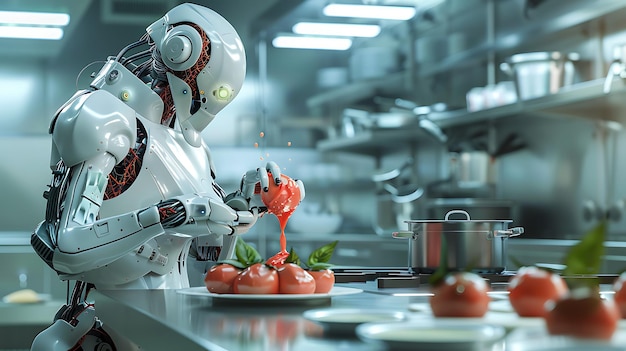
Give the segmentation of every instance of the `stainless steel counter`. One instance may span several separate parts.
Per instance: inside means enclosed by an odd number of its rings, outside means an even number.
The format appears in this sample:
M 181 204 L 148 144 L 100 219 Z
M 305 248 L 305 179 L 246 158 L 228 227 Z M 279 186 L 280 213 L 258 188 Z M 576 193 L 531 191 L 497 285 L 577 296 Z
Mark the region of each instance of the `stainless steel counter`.
M 265 301 L 255 305 L 231 304 L 214 304 L 209 296 L 191 296 L 178 293 L 174 290 L 154 290 L 150 291 L 94 291 L 91 296 L 95 297 L 97 313 L 103 321 L 127 336 L 146 350 L 180 349 L 185 350 L 249 351 L 260 350 L 274 351 L 341 350 L 386 350 L 383 346 L 365 343 L 352 336 L 334 336 L 329 334 L 319 325 L 305 319 L 301 314 L 306 310 L 325 306 L 269 304 Z M 339 284 L 336 286 L 362 288 L 364 292 L 353 295 L 335 296 L 325 307 L 394 310 L 406 312 L 411 319 L 432 319 L 427 302 L 427 287 L 408 289 L 377 289 L 375 282 Z M 463 322 L 472 323 L 502 324 L 509 332 L 508 336 L 487 351 L 528 350 L 523 346 L 532 342 L 546 343 L 554 341 L 567 346 L 561 338 L 547 337 L 543 320 L 536 318 L 519 318 L 516 314 L 491 311 L 482 319 Z M 626 345 L 626 324 L 620 324 L 620 328 L 613 341 L 613 345 Z

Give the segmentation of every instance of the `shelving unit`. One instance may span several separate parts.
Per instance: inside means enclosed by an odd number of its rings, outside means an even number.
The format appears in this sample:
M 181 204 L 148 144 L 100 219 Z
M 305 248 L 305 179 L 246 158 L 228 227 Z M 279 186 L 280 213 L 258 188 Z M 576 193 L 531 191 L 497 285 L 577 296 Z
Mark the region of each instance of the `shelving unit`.
M 519 51 L 555 49 L 555 43 L 561 43 L 561 39 L 584 41 L 595 35 L 601 36 L 605 34 L 597 27 L 606 22 L 615 21 L 626 13 L 625 3 L 616 1 L 601 1 L 571 0 L 564 10 L 560 4 L 547 2 L 532 11 L 532 18 L 524 19 L 510 10 L 522 10 L 512 4 L 495 2 L 486 7 L 484 28 L 473 28 L 479 32 L 485 31 L 486 38 L 481 42 L 434 62 L 414 65 L 409 69 L 378 79 L 352 83 L 314 95 L 307 100 L 307 106 L 313 110 L 333 114 L 331 122 L 343 108 L 383 92 L 408 91 L 422 80 L 450 72 L 459 72 L 481 66 L 494 71 L 496 63 L 511 54 Z M 599 78 L 597 70 L 595 76 L 585 78 L 594 79 L 565 88 L 556 94 L 480 111 L 470 112 L 464 109 L 435 114 L 428 117 L 444 130 L 529 114 L 557 115 L 590 119 L 620 120 L 621 116 L 626 116 L 626 85 L 620 78 L 614 79 L 610 94 L 603 92 L 604 78 Z M 343 151 L 380 157 L 418 143 L 429 136 L 416 125 L 395 129 L 367 130 L 351 138 L 336 138 L 318 141 L 316 148 L 321 151 Z M 475 22 L 458 21 L 453 17 L 443 17 L 443 21 L 428 23 L 416 20 L 414 34 L 420 37 L 443 35 L 465 30 L 467 26 L 481 26 Z M 464 11 L 453 15 L 464 20 Z M 497 29 L 495 33 L 488 34 L 490 27 Z M 592 60 L 603 60 L 600 55 Z M 597 29 L 600 33 L 590 33 Z
M 470 112 L 466 110 L 460 110 L 437 114 L 429 117 L 442 128 L 451 128 L 512 117 L 523 114 L 545 114 L 605 120 L 618 120 L 622 116 L 626 116 L 626 81 L 619 79 L 613 79 L 611 90 L 608 94 L 603 91 L 604 79 L 599 79 L 570 86 L 555 94 L 480 111 Z M 351 138 L 339 138 L 320 141 L 316 147 L 321 151 L 343 151 L 367 154 L 377 156 L 405 147 L 407 142 L 417 142 L 428 135 L 416 126 L 409 128 L 366 131 Z

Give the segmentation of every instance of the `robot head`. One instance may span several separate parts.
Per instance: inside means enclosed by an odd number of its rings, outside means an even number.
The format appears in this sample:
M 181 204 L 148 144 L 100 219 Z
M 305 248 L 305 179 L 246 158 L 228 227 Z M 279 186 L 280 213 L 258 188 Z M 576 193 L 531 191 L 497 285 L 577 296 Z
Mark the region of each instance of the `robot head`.
M 165 16 L 148 27 L 146 31 L 153 41 L 161 60 L 166 67 L 166 73 L 177 118 L 185 139 L 192 145 L 197 146 L 201 144 L 200 132 L 214 119 L 215 115 L 227 105 L 239 92 L 245 78 L 246 64 L 245 52 L 240 37 L 230 23 L 219 14 L 207 8 L 194 4 L 184 3 L 170 10 Z

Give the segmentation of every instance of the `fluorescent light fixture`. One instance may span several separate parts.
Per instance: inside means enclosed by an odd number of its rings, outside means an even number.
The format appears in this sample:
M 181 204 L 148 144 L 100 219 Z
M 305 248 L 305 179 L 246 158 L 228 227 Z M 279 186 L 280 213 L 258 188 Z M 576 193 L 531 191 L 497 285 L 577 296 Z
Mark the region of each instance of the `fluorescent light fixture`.
M 323 37 L 292 36 L 291 36 L 282 35 L 274 38 L 272 42 L 273 46 L 279 48 L 291 48 L 310 49 L 333 50 L 346 50 L 350 48 L 352 44 L 352 40 L 349 38 Z
M 416 8 L 407 6 L 395 6 L 373 5 L 343 4 L 338 4 L 334 3 L 326 6 L 323 10 L 324 15 L 336 17 L 351 17 L 377 19 L 402 20 L 408 20 L 415 16 L 416 12 Z
M 14 26 L 0 26 L 0 38 L 30 39 L 60 40 L 63 36 L 63 29 L 59 28 L 47 27 L 36 27 Z
M 65 26 L 69 24 L 70 18 L 69 14 L 61 13 L 26 12 L 18 11 L 0 11 L 0 24 L 29 25 L 52 26 Z
M 349 37 L 369 37 L 367 38 L 375 37 L 380 33 L 381 29 L 379 25 L 361 24 L 328 23 L 302 22 L 298 22 L 292 28 L 293 32 L 297 34 L 310 35 L 342 36 Z

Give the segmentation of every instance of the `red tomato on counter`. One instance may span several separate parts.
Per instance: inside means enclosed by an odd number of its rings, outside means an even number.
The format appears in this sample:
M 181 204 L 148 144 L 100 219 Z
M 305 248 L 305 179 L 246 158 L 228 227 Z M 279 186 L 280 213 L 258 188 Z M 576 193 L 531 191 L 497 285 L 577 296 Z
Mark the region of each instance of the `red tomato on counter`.
M 611 339 L 617 327 L 620 316 L 619 310 L 612 300 L 602 299 L 596 290 L 583 287 L 572 291 L 564 297 L 558 300 L 547 303 L 547 312 L 545 316 L 546 325 L 549 333 L 553 335 L 564 335 L 587 339 L 592 339 L 607 340 Z
M 212 266 L 207 272 L 204 279 L 204 282 L 209 292 L 221 294 L 232 293 L 232 285 L 234 280 L 242 271 L 230 264 L 223 263 Z
M 620 311 L 621 317 L 622 318 L 626 319 L 626 272 L 620 275 L 616 280 L 613 285 L 613 289 L 615 293 L 614 298 L 613 298 L 617 306 Z
M 489 287 L 485 280 L 478 275 L 470 272 L 449 273 L 438 285 L 434 286 L 432 290 L 433 294 L 430 298 L 429 301 L 433 314 L 437 317 L 483 317 L 488 310 L 490 299 L 488 295 Z
M 256 263 L 244 269 L 233 281 L 233 292 L 240 294 L 277 294 L 279 291 L 279 280 L 277 270 L 262 263 Z
M 279 293 L 284 294 L 313 294 L 316 289 L 316 283 L 314 278 L 306 271 L 301 267 L 293 263 L 287 263 L 278 268 L 279 288 Z
M 519 316 L 526 317 L 542 317 L 546 312 L 546 302 L 559 299 L 567 294 L 568 288 L 563 278 L 557 274 L 544 270 L 534 266 L 520 268 L 516 274 L 509 282 L 509 300 L 513 308 Z
M 322 270 L 308 270 L 309 274 L 315 279 L 316 285 L 315 293 L 329 293 L 333 287 L 335 282 L 335 277 L 333 271 L 329 269 Z

